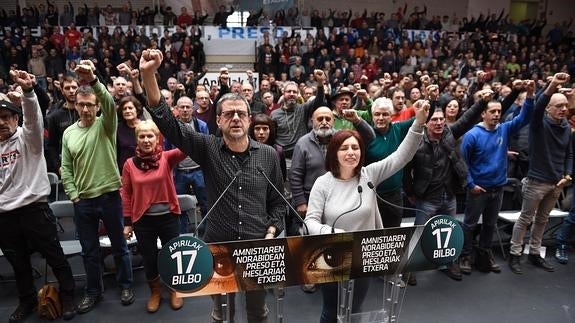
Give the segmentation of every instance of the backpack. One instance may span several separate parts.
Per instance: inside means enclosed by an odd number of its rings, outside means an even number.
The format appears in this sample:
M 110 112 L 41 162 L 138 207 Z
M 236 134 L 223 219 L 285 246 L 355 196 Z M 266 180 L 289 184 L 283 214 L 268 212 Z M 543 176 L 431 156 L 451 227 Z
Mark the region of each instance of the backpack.
M 37 310 L 40 317 L 50 320 L 54 320 L 59 318 L 62 314 L 62 306 L 59 295 L 58 291 L 53 285 L 47 284 L 42 287 L 38 293 L 38 306 Z

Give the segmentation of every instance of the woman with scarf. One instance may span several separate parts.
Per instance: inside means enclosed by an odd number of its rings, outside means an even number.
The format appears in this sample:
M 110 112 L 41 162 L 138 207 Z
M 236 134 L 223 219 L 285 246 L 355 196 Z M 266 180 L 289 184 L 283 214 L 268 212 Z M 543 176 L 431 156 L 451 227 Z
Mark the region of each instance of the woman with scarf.
M 159 308 L 161 299 L 162 287 L 158 272 L 157 259 L 158 253 L 157 242 L 158 236 L 164 245 L 171 239 L 179 235 L 179 218 L 181 211 L 179 206 L 172 175 L 174 167 L 187 156 L 178 149 L 163 152 L 160 140 L 160 131 L 154 123 L 148 120 L 139 122 L 135 127 L 136 141 L 136 155 L 124 163 L 122 175 L 122 188 L 121 192 L 125 223 L 124 234 L 128 240 L 135 230 L 139 248 L 143 258 L 145 272 L 151 291 L 151 295 L 147 303 L 147 311 L 151 313 L 156 312 Z M 183 306 L 183 300 L 170 291 L 170 302 L 172 309 L 177 310 Z

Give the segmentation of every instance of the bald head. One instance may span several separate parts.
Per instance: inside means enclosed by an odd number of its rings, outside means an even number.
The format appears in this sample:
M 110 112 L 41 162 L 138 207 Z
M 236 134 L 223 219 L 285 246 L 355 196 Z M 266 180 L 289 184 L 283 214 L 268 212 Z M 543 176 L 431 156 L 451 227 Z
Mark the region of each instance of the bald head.
M 325 138 L 329 137 L 335 133 L 335 129 L 333 127 L 334 123 L 334 119 L 332 110 L 324 106 L 325 107 L 320 107 L 315 110 L 312 117 L 313 130 L 316 136 Z

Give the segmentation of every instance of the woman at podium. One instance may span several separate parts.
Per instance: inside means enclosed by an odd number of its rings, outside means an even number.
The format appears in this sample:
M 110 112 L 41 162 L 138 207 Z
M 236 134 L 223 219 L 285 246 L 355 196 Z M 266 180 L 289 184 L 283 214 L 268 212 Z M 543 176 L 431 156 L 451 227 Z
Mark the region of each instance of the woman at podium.
M 377 197 L 374 189 L 381 182 L 401 169 L 412 159 L 423 136 L 424 125 L 427 119 L 430 104 L 426 101 L 420 100 L 414 106 L 416 113 L 416 118 L 407 135 L 396 151 L 385 159 L 371 164 L 367 166 L 363 166 L 366 153 L 364 142 L 356 131 L 342 130 L 335 134 L 328 145 L 326 155 L 326 168 L 328 172 L 317 179 L 311 191 L 305 221 L 312 235 L 379 229 L 383 228 L 381 217 L 377 205 Z M 322 284 L 323 305 L 320 323 L 337 322 L 337 283 Z M 358 312 L 360 307 L 367 292 L 368 282 L 364 280 L 356 280 L 354 291 L 354 312 Z

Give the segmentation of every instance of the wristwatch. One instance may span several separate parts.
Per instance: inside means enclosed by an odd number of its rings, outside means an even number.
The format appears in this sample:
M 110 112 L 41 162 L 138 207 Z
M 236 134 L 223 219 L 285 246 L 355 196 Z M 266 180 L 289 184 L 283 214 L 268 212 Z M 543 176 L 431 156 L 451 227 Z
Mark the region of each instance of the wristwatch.
M 572 177 L 570 175 L 566 175 L 562 178 L 568 181 L 572 181 Z

